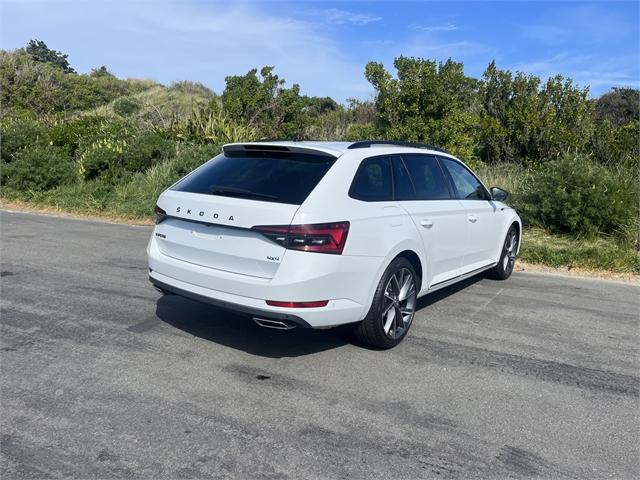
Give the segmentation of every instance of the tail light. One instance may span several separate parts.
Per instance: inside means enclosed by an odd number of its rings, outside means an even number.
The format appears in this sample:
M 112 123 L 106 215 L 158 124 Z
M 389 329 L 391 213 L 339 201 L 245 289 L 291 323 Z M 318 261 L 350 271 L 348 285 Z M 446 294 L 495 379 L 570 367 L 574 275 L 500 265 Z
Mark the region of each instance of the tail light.
M 159 224 L 163 221 L 168 217 L 165 211 L 158 206 L 156 204 L 155 211 L 155 224 Z
M 340 222 L 316 224 L 281 226 L 254 226 L 253 230 L 257 231 L 264 235 L 271 240 L 288 249 L 333 254 L 341 254 L 345 245 L 349 229 L 349 222 Z

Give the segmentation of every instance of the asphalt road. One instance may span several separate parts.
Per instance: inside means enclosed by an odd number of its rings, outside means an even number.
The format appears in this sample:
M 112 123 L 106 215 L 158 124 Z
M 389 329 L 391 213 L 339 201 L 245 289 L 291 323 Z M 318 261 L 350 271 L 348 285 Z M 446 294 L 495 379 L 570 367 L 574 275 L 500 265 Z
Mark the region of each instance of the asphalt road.
M 385 478 L 640 478 L 639 375 L 640 287 L 629 284 L 521 273 L 504 282 L 476 278 L 422 300 L 410 336 L 395 350 L 378 352 L 352 344 L 347 330 L 274 332 L 256 327 L 247 320 L 177 297 L 160 297 L 147 281 L 145 247 L 151 229 L 48 216 L 1 212 L 1 474 L 4 479 L 46 477 L 95 478 Z

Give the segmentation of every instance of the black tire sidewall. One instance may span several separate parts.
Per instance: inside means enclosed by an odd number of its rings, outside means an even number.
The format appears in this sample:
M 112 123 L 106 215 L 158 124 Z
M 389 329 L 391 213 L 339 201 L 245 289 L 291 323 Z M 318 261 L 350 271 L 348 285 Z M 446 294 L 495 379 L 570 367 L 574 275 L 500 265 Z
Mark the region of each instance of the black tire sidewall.
M 384 291 L 387 283 L 394 274 L 401 268 L 407 268 L 413 276 L 417 295 L 420 289 L 420 279 L 416 273 L 414 267 L 407 259 L 400 257 L 391 262 L 382 276 L 375 293 L 371 308 L 364 322 L 370 322 L 369 328 L 373 327 L 375 338 L 376 340 L 374 346 L 381 348 L 391 348 L 399 344 L 407 335 L 413 323 L 413 319 L 409 326 L 398 339 L 394 339 L 389 338 L 384 331 L 384 328 L 381 316 L 381 310 L 383 307 Z

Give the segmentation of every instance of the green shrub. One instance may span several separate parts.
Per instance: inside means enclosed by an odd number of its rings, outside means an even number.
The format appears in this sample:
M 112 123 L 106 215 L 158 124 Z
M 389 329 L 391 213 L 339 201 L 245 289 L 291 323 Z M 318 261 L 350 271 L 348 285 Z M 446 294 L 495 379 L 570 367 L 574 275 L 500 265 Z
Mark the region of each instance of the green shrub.
M 122 166 L 122 156 L 127 145 L 127 141 L 123 139 L 103 138 L 92 143 L 81 155 L 79 161 L 79 174 L 86 180 L 93 180 L 101 177 L 114 179 L 119 178 L 124 169 Z
M 140 172 L 152 166 L 159 161 L 176 155 L 176 146 L 175 142 L 155 132 L 149 132 L 133 138 L 124 151 L 122 157 L 122 167 L 130 172 Z
M 113 109 L 115 113 L 121 116 L 128 116 L 140 110 L 140 105 L 134 101 L 130 99 L 126 98 L 118 98 L 113 103 Z
M 596 126 L 596 130 L 591 145 L 596 159 L 601 163 L 608 165 L 622 165 L 631 168 L 638 169 L 640 160 L 640 120 L 634 120 L 623 125 L 617 126 L 612 125 L 610 121 L 606 120 Z
M 93 142 L 84 150 L 79 159 L 79 171 L 85 180 L 91 180 L 99 178 L 110 181 L 128 179 L 131 173 L 142 172 L 162 160 L 175 156 L 176 150 L 176 145 L 174 141 L 154 132 L 149 132 L 130 137 L 107 136 Z
M 11 162 L 14 156 L 23 149 L 28 146 L 41 145 L 45 145 L 47 138 L 47 130 L 45 126 L 38 121 L 27 118 L 13 118 L 0 121 L 0 155 L 3 163 Z
M 2 185 L 11 189 L 21 191 L 27 191 L 31 190 L 44 191 L 74 181 L 77 177 L 75 166 L 63 148 L 49 146 L 35 145 L 37 146 L 21 149 L 15 156 L 12 162 L 4 165 L 1 178 Z
M 89 142 L 93 139 L 103 135 L 109 124 L 109 118 L 96 115 L 84 115 L 68 119 L 60 118 L 54 121 L 48 133 L 48 139 L 50 144 L 56 146 L 67 148 L 69 155 L 74 156 L 80 146 Z
M 531 174 L 524 183 L 517 207 L 526 223 L 544 227 L 553 232 L 564 232 L 572 234 L 592 236 L 598 233 L 615 233 L 624 225 L 630 224 L 638 213 L 638 189 L 637 178 L 632 171 L 626 172 L 626 177 L 636 177 L 635 183 L 624 176 L 611 169 L 596 163 L 586 156 L 576 155 L 568 156 L 545 163 Z

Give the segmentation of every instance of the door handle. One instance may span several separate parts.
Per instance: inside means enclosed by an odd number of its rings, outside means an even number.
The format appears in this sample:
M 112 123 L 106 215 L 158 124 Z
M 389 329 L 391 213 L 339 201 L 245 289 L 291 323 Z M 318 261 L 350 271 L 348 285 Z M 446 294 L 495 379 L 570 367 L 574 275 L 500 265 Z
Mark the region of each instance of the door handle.
M 478 219 L 479 218 L 474 215 L 470 215 L 469 214 L 468 219 L 471 223 L 473 223 L 477 222 Z
M 431 220 L 427 219 L 423 219 L 420 221 L 420 225 L 425 228 L 431 228 L 433 227 L 433 223 Z

